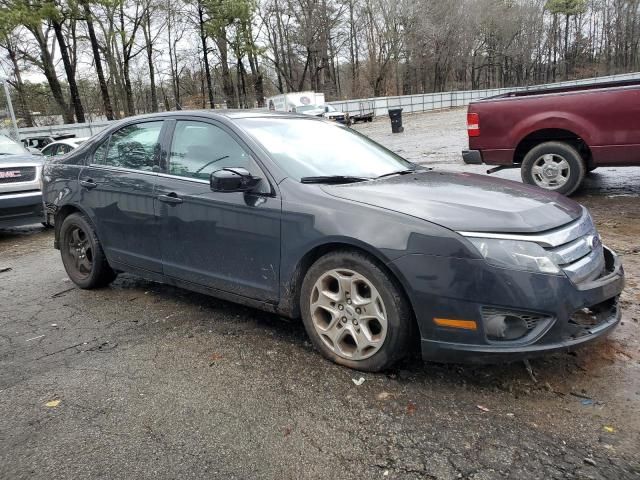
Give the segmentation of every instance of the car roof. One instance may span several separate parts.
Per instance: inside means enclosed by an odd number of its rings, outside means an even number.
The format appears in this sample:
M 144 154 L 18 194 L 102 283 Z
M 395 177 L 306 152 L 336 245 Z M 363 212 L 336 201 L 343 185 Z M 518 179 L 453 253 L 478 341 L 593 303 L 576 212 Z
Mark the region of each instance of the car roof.
M 288 112 L 272 111 L 264 108 L 262 109 L 224 109 L 186 110 L 182 110 L 147 114 L 131 117 L 127 117 L 122 120 L 131 121 L 131 120 L 161 118 L 167 116 L 195 116 L 213 118 L 213 119 L 222 117 L 230 119 L 253 118 L 310 118 L 307 116 Z

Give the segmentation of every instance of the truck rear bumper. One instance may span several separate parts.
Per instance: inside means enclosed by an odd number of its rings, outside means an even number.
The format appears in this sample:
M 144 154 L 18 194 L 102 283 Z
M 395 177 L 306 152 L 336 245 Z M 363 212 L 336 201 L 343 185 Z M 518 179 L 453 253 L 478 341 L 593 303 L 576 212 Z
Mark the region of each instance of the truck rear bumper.
M 467 164 L 481 164 L 483 163 L 481 151 L 477 150 L 463 150 L 462 153 L 463 161 Z
M 42 193 L 39 191 L 19 192 L 0 195 L 0 228 L 8 228 L 20 226 L 40 223 L 44 221 L 43 205 L 42 200 Z

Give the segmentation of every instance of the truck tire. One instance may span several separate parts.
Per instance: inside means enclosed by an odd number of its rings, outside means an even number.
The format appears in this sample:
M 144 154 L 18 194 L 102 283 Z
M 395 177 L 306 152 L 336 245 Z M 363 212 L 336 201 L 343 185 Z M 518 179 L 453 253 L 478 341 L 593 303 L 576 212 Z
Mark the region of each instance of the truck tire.
M 414 324 L 411 308 L 403 293 L 389 274 L 363 253 L 346 250 L 329 253 L 317 260 L 306 273 L 300 293 L 300 308 L 305 328 L 314 346 L 326 358 L 341 365 L 358 370 L 374 372 L 388 368 L 410 353 L 410 343 L 414 335 Z
M 562 142 L 551 141 L 539 144 L 529 151 L 524 157 L 521 168 L 521 174 L 523 182 L 566 195 L 572 194 L 580 185 L 586 173 L 585 163 L 578 151 L 572 145 Z

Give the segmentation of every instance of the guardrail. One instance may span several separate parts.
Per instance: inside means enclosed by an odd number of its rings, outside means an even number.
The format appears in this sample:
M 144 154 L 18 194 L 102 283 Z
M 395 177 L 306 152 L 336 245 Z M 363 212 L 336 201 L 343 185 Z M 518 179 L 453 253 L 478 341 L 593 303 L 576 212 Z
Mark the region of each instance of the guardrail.
M 404 113 L 414 113 L 432 111 L 467 106 L 471 101 L 515 91 L 520 91 L 531 89 L 551 88 L 628 80 L 640 80 L 640 72 L 589 78 L 585 79 L 522 87 L 516 87 L 493 89 L 457 91 L 424 94 L 370 98 L 328 102 L 337 109 L 352 115 L 373 112 L 374 116 L 387 115 L 389 108 L 402 108 Z M 113 121 L 98 121 L 100 122 L 57 125 L 42 127 L 19 128 L 20 139 L 32 136 L 52 136 L 62 134 L 74 134 L 78 137 L 92 136 L 110 125 Z

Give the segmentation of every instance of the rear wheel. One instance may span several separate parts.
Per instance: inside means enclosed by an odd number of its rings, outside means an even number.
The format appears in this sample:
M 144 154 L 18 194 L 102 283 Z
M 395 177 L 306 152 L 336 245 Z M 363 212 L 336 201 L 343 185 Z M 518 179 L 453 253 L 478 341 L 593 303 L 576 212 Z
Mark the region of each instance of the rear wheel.
M 327 358 L 339 364 L 365 371 L 378 371 L 389 367 L 406 355 L 413 328 L 413 320 L 409 306 L 401 291 L 382 269 L 365 255 L 358 252 L 342 251 L 328 254 L 316 261 L 306 274 L 301 291 L 300 306 L 305 328 L 315 347 Z
M 65 218 L 60 228 L 60 247 L 63 264 L 70 279 L 81 288 L 90 289 L 105 286 L 112 282 L 116 277 L 116 273 L 110 268 L 94 229 L 85 216 L 79 213 L 74 213 Z
M 523 160 L 521 170 L 522 180 L 526 183 L 567 195 L 571 194 L 579 187 L 586 173 L 585 163 L 577 150 L 569 144 L 561 142 L 546 142 L 536 146 L 527 153 Z

